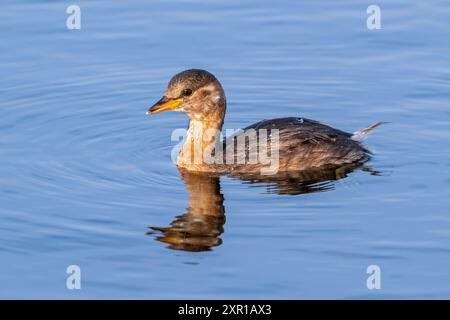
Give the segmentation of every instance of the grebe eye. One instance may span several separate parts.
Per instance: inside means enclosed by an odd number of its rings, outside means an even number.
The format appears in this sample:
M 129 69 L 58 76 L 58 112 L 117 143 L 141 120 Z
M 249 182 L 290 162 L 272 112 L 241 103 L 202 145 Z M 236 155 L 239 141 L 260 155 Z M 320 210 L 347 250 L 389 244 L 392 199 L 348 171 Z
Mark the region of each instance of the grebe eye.
M 185 96 L 190 96 L 192 94 L 192 90 L 188 88 L 187 88 L 185 89 L 184 89 L 182 93 L 184 97 Z

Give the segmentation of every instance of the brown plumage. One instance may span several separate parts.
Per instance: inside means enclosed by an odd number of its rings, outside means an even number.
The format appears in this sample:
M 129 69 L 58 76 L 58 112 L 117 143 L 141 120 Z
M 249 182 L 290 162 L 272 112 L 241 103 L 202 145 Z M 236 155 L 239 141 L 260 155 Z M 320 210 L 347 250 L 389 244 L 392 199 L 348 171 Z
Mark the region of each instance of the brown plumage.
M 148 110 L 148 114 L 153 114 L 168 110 L 181 111 L 187 113 L 190 119 L 186 140 L 178 157 L 177 164 L 179 168 L 197 172 L 218 172 L 227 174 L 260 172 L 262 168 L 270 167 L 268 163 L 250 161 L 250 159 L 259 159 L 263 148 L 261 143 L 267 131 L 268 154 L 269 158 L 276 153 L 278 156 L 276 172 L 296 171 L 327 166 L 341 166 L 346 164 L 366 162 L 369 158 L 370 152 L 363 146 L 361 141 L 368 133 L 381 124 L 380 122 L 352 134 L 328 126 L 317 121 L 296 117 L 264 120 L 247 127 L 241 132 L 227 138 L 220 144 L 220 131 L 222 127 L 226 109 L 226 100 L 224 91 L 219 81 L 210 73 L 204 70 L 190 69 L 177 74 L 170 80 L 164 97 Z M 235 153 L 232 157 L 226 157 L 227 143 Z M 256 134 L 256 144 L 250 145 L 252 135 L 248 132 Z M 246 141 L 240 150 L 236 145 L 238 141 Z M 229 144 L 234 141 L 234 145 Z

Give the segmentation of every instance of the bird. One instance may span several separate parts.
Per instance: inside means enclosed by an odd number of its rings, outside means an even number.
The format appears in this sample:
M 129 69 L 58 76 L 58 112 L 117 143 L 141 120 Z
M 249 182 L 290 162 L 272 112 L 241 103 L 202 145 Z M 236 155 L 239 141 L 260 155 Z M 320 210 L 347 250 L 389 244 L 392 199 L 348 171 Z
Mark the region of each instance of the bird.
M 234 174 L 261 174 L 265 175 L 295 172 L 317 168 L 327 168 L 365 162 L 369 160 L 372 154 L 363 144 L 365 137 L 385 121 L 377 122 L 365 128 L 352 133 L 336 129 L 321 122 L 301 117 L 288 117 L 259 121 L 222 140 L 222 129 L 227 106 L 225 92 L 219 80 L 210 72 L 200 69 L 189 69 L 178 73 L 171 78 L 162 98 L 149 108 L 146 113 L 151 116 L 169 110 L 187 113 L 189 124 L 184 142 L 178 155 L 176 163 L 179 169 L 195 172 Z

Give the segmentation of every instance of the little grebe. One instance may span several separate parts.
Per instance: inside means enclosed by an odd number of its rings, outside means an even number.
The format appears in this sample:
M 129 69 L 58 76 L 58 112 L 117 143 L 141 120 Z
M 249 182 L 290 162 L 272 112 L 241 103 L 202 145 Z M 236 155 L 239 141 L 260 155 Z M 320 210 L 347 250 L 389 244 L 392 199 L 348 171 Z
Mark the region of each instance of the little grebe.
M 226 152 L 220 153 L 221 160 L 213 163 L 206 161 L 204 155 L 209 153 L 214 156 L 216 149 L 211 150 L 210 145 L 220 146 L 220 132 L 222 128 L 226 109 L 226 100 L 224 90 L 216 77 L 207 71 L 198 69 L 191 69 L 176 74 L 170 81 L 163 97 L 147 111 L 147 114 L 155 114 L 163 111 L 170 110 L 186 112 L 190 120 L 186 138 L 177 159 L 177 166 L 188 171 L 233 173 L 240 172 L 250 173 L 259 171 L 268 164 L 237 161 L 236 154 L 231 160 L 225 157 Z M 235 143 L 240 136 L 244 138 L 244 159 L 249 159 L 257 150 L 261 151 L 261 147 L 251 148 L 245 141 L 250 137 L 245 133 L 252 130 L 257 133 L 257 139 L 260 144 L 260 130 L 264 129 L 270 132 L 277 128 L 277 172 L 299 171 L 311 168 L 329 166 L 338 166 L 351 163 L 360 163 L 368 160 L 370 152 L 362 146 L 362 139 L 371 131 L 383 122 L 379 122 L 354 133 L 348 133 L 328 126 L 317 121 L 295 117 L 268 120 L 264 120 L 243 129 L 244 131 L 233 135 L 233 151 L 237 151 Z M 226 141 L 222 145 L 222 151 L 226 149 Z M 196 159 L 196 153 L 203 155 Z M 270 144 L 271 135 L 269 132 L 268 139 Z M 230 141 L 230 137 L 225 140 Z

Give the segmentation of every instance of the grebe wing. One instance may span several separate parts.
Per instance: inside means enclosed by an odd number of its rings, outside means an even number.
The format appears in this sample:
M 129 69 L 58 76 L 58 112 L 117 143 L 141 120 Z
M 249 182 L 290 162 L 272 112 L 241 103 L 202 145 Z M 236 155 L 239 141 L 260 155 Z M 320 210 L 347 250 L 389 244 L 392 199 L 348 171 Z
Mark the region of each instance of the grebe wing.
M 257 131 L 261 129 L 278 129 L 280 134 L 280 138 L 285 139 L 292 139 L 296 141 L 296 143 L 308 142 L 316 144 L 320 144 L 322 142 L 334 142 L 340 138 L 349 139 L 353 134 L 336 129 L 317 121 L 309 119 L 296 117 L 289 117 L 287 118 L 283 118 L 264 120 L 249 126 L 243 129 L 245 131 L 251 129 L 253 129 Z

